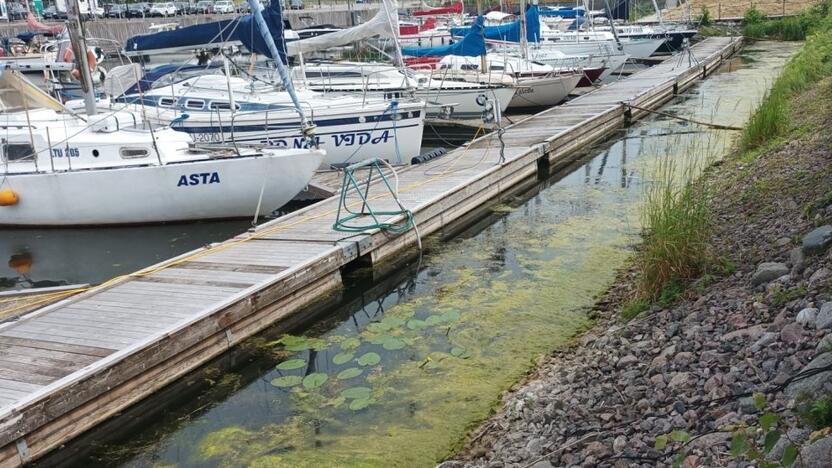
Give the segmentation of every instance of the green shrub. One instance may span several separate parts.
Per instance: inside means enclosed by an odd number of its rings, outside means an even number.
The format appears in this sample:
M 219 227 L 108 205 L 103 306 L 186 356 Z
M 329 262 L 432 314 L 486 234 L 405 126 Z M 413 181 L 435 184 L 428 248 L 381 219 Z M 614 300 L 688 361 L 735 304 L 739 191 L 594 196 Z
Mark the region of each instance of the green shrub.
M 711 25 L 713 21 L 712 20 L 709 9 L 704 4 L 701 10 L 701 14 L 699 20 L 699 26 L 707 27 Z

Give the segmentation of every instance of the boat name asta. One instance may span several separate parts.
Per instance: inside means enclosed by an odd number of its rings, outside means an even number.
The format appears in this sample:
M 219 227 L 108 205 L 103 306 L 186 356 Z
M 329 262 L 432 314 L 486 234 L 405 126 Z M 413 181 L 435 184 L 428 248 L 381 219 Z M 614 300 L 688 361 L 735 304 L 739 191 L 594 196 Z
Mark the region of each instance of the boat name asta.
M 374 136 L 372 132 L 335 133 L 328 135 L 335 147 L 346 147 L 358 145 L 362 146 L 368 144 L 374 145 L 385 144 L 396 136 L 389 130 L 384 130 Z M 215 132 L 199 132 L 191 134 L 193 140 L 198 143 L 220 143 L 224 142 L 225 136 L 223 133 Z M 263 144 L 283 148 L 289 148 L 289 139 L 285 138 L 271 138 L 260 141 Z M 301 136 L 292 138 L 292 148 L 299 149 L 304 148 L 305 141 Z M 325 143 L 321 136 L 315 136 L 313 145 L 317 147 L 323 147 Z
M 209 173 L 196 173 L 188 175 L 182 175 L 177 183 L 177 187 L 186 186 L 206 185 L 209 184 L 220 183 L 220 178 L 218 172 L 213 172 Z

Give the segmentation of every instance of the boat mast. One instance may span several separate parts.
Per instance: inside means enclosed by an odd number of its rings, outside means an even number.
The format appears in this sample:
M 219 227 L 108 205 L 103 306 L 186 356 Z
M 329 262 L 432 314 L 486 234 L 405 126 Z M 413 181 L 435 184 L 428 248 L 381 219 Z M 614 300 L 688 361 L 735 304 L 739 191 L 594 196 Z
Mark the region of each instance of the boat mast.
M 525 60 L 528 59 L 528 52 L 527 29 L 527 23 L 525 11 L 526 5 L 526 0 L 520 0 L 519 4 L 520 12 L 520 40 L 521 58 Z
M 480 73 L 487 73 L 488 67 L 485 53 L 483 53 L 480 58 Z M 477 5 L 477 12 L 478 16 L 483 16 L 483 11 L 482 4 L 481 0 L 477 0 L 476 7 Z
M 81 25 L 78 0 L 70 0 L 67 5 L 68 14 L 67 27 L 70 37 L 71 45 L 75 57 L 75 61 L 80 74 L 80 82 L 84 97 L 86 112 L 88 116 L 92 116 L 96 114 L 95 92 L 93 86 L 87 56 L 87 49 L 86 42 Z

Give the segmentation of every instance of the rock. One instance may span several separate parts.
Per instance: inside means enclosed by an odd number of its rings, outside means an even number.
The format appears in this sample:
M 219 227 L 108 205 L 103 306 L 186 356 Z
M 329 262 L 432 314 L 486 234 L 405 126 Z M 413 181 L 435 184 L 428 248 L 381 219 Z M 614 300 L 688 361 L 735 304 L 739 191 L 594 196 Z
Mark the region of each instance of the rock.
M 771 332 L 767 332 L 762 334 L 762 335 L 751 347 L 751 352 L 757 352 L 775 341 L 778 335 L 777 333 Z
M 828 352 L 832 351 L 832 334 L 827 334 L 820 340 L 816 348 L 817 351 L 821 353 Z
M 802 337 L 803 330 L 803 326 L 799 323 L 791 323 L 786 325 L 781 329 L 780 336 L 781 341 L 788 344 L 795 344 L 801 341 Z
M 436 468 L 460 468 L 464 467 L 464 463 L 460 461 L 452 460 L 448 460 L 443 462 L 436 466 Z
M 760 264 L 759 264 L 751 279 L 752 286 L 756 286 L 767 283 L 780 277 L 789 274 L 789 269 L 785 264 L 777 262 L 765 262 Z
M 807 396 L 813 398 L 825 392 L 825 388 L 827 384 L 832 384 L 832 371 L 825 371 L 791 383 L 785 388 L 784 393 L 791 398 L 795 398 L 799 396 Z M 832 352 L 827 352 L 817 356 L 800 371 L 803 372 L 832 365 Z
M 756 406 L 754 402 L 754 397 L 745 397 L 738 400 L 740 410 L 745 414 L 755 414 L 759 412 L 759 410 Z
M 620 369 L 623 368 L 628 367 L 640 361 L 635 355 L 629 354 L 619 359 L 615 366 Z
M 807 256 L 815 255 L 823 253 L 832 243 L 832 225 L 824 225 L 813 230 L 803 237 L 802 244 L 802 251 Z
M 593 457 L 597 459 L 601 459 L 607 457 L 611 454 L 609 448 L 603 443 L 598 441 L 594 441 L 587 444 L 583 451 L 588 457 Z
M 818 440 L 811 444 L 802 448 L 800 452 L 802 464 L 803 468 L 828 468 L 832 459 L 832 436 L 828 436 Z
M 694 439 L 690 443 L 691 449 L 708 449 L 722 445 L 727 445 L 732 437 L 732 433 L 727 431 L 723 432 L 713 432 Z
M 817 314 L 819 310 L 816 308 L 804 308 L 798 313 L 796 318 L 796 322 L 806 328 L 814 328 L 816 324 L 816 320 Z
M 781 437 L 766 456 L 766 460 L 773 461 L 781 461 L 783 453 L 787 445 L 793 443 L 799 446 L 805 442 L 811 434 L 811 430 L 796 428 L 790 428 L 787 433 L 787 437 Z
M 749 327 L 727 333 L 722 336 L 722 341 L 729 341 L 733 339 L 743 337 L 747 337 L 750 339 L 756 339 L 760 337 L 765 331 L 766 327 L 761 324 Z
M 667 386 L 672 389 L 676 389 L 683 386 L 687 385 L 689 381 L 691 374 L 688 372 L 676 372 L 673 376 Z
M 625 436 L 619 435 L 614 439 L 613 444 L 613 449 L 614 453 L 622 453 L 627 446 L 627 440 Z
M 805 270 L 806 264 L 806 258 L 800 246 L 795 248 L 791 249 L 789 253 L 790 257 L 790 262 L 792 266 L 792 272 L 797 274 L 801 273 Z
M 832 328 L 832 302 L 825 302 L 821 307 L 816 317 L 815 322 L 817 329 L 822 330 Z
M 791 243 L 791 239 L 787 237 L 781 237 L 775 241 L 775 245 L 779 247 L 784 247 L 790 244 Z
M 820 268 L 811 275 L 809 279 L 809 286 L 813 285 L 825 280 L 832 276 L 832 271 L 826 268 Z

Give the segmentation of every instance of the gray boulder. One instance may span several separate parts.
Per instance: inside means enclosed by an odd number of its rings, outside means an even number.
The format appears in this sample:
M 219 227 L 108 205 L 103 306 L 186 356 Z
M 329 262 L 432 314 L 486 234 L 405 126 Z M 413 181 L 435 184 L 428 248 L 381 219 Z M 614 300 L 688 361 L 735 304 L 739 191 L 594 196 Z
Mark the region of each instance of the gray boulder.
M 815 319 L 816 328 L 820 330 L 832 328 L 832 302 L 825 302 L 821 307 Z
M 821 254 L 832 244 L 832 225 L 824 225 L 813 230 L 803 237 L 802 244 L 802 251 L 806 256 Z
M 785 264 L 777 262 L 764 262 L 759 265 L 752 277 L 751 282 L 754 287 L 772 281 L 785 275 L 788 275 L 790 270 Z
M 815 374 L 801 380 L 794 381 L 787 386 L 784 393 L 791 398 L 804 397 L 813 398 L 826 393 L 826 387 L 832 384 L 832 370 Z M 800 371 L 802 372 L 825 367 L 832 365 L 832 352 L 827 352 L 817 356 Z
M 816 318 L 819 311 L 817 308 L 804 308 L 798 313 L 796 318 L 796 322 L 807 328 L 811 328 L 815 327 L 816 323 Z
M 803 468 L 828 468 L 832 463 L 832 435 L 818 440 L 813 443 L 802 448 L 800 452 L 800 456 L 798 461 Z

